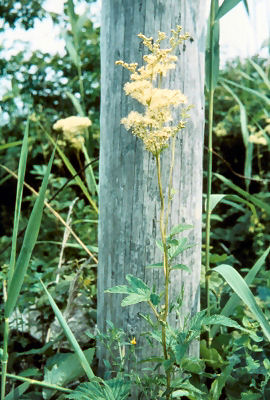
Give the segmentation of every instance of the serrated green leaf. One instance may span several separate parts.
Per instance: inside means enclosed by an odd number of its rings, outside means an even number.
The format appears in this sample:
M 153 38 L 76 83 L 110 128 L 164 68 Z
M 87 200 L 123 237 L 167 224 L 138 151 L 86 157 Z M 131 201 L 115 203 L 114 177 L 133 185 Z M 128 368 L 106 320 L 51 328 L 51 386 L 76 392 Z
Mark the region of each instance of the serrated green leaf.
M 169 248 L 169 255 L 170 259 L 172 259 L 176 257 L 180 254 L 184 252 L 186 250 L 195 246 L 195 244 L 187 244 L 188 239 L 186 238 L 181 238 L 179 246 L 175 249 L 171 253 Z
M 151 293 L 150 298 L 150 300 L 154 306 L 157 306 L 160 302 L 160 296 L 155 293 Z
M 225 365 L 224 361 L 218 352 L 215 348 L 208 348 L 208 347 L 205 340 L 201 340 L 200 343 L 200 351 L 202 359 L 206 362 L 205 363 L 213 368 L 221 368 Z
M 183 264 L 178 264 L 173 266 L 169 269 L 174 270 L 184 270 L 188 272 L 191 272 L 191 269 L 187 266 Z
M 205 368 L 205 363 L 203 360 L 193 357 L 189 358 L 183 358 L 181 364 L 182 369 L 186 372 L 186 371 L 189 372 L 199 374 L 203 372 Z
M 156 242 L 157 247 L 163 252 L 164 250 L 162 241 L 159 239 L 157 239 Z
M 149 265 L 148 265 L 144 268 L 150 268 L 148 269 L 153 268 L 163 268 L 164 266 L 163 262 L 159 263 L 157 263 Z
M 126 285 L 117 285 L 119 286 L 115 286 L 109 289 L 105 290 L 105 293 L 112 293 L 127 294 L 132 293 L 131 289 Z
M 150 288 L 141 280 L 143 279 L 137 278 L 137 277 L 130 274 L 129 273 L 126 277 L 126 279 L 131 286 L 135 293 L 141 293 L 141 291 L 146 292 L 150 292 Z
M 121 303 L 122 308 L 123 307 L 136 304 L 142 302 L 146 302 L 150 300 L 150 292 L 149 295 L 145 294 L 139 294 L 133 293 L 123 299 Z
M 204 317 L 203 321 L 202 321 L 204 325 L 210 325 L 214 324 L 216 325 L 220 325 L 237 329 L 247 333 L 248 334 L 256 341 L 261 341 L 261 339 L 253 332 L 249 330 L 244 328 L 235 321 L 223 315 L 213 315 L 208 317 Z
M 171 237 L 186 230 L 188 230 L 194 228 L 194 226 L 189 224 L 180 224 L 176 226 L 171 229 L 170 236 Z

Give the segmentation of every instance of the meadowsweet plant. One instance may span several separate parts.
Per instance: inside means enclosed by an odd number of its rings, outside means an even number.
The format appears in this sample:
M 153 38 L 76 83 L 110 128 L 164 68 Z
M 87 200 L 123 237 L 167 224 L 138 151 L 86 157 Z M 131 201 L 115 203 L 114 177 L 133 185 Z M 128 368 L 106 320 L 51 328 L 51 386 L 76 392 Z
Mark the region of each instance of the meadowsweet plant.
M 122 306 L 139 303 L 145 301 L 149 304 L 156 318 L 161 333 L 160 340 L 163 351 L 163 365 L 165 369 L 166 380 L 165 384 L 166 390 L 166 399 L 172 398 L 171 380 L 175 357 L 172 353 L 171 348 L 176 345 L 177 337 L 173 337 L 173 331 L 168 327 L 169 303 L 169 290 L 170 272 L 174 269 L 189 269 L 183 265 L 174 265 L 174 259 L 188 247 L 185 240 L 176 240 L 174 236 L 186 229 L 193 228 L 189 225 L 179 225 L 171 230 L 170 235 L 167 234 L 169 210 L 172 197 L 172 188 L 171 184 L 174 159 L 175 135 L 185 127 L 185 122 L 187 106 L 179 113 L 179 121 L 174 123 L 172 115 L 172 109 L 187 104 L 187 97 L 179 90 L 173 90 L 162 87 L 162 80 L 170 70 L 176 67 L 177 57 L 172 53 L 176 47 L 189 37 L 188 33 L 181 35 L 182 26 L 177 26 L 176 30 L 172 30 L 172 35 L 169 39 L 170 47 L 162 49 L 160 44 L 167 39 L 167 35 L 163 32 L 159 32 L 157 40 L 153 41 L 153 37 L 147 37 L 140 33 L 138 36 L 149 51 L 144 57 L 145 64 L 139 68 L 137 63 L 126 64 L 123 60 L 115 63 L 122 66 L 131 72 L 130 81 L 126 83 L 124 87 L 125 93 L 135 99 L 144 106 L 144 114 L 136 111 L 131 111 L 128 116 L 122 119 L 121 123 L 136 136 L 143 141 L 146 150 L 153 154 L 155 158 L 160 199 L 160 229 L 161 239 L 159 246 L 163 252 L 163 262 L 152 267 L 163 268 L 165 292 L 164 296 L 155 293 L 140 279 L 131 275 L 127 276 L 129 286 L 117 286 L 106 291 L 112 293 L 125 293 L 129 295 L 122 301 Z M 161 179 L 161 152 L 171 144 L 171 161 L 168 197 L 166 200 Z M 170 335 L 170 344 L 167 342 Z

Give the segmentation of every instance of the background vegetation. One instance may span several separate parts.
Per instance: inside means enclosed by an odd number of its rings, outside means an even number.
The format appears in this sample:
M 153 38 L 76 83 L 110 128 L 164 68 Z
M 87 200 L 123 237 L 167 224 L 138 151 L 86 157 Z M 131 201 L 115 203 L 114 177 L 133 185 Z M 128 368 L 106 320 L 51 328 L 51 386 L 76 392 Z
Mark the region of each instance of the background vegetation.
M 22 51 L 6 60 L 5 49 L 1 47 L 0 68 L 3 78 L 11 83 L 11 90 L 2 94 L 1 108 L 3 117 L 0 128 L 1 164 L 13 171 L 17 171 L 23 134 L 28 116 L 30 121 L 28 159 L 25 180 L 32 188 L 38 190 L 53 148 L 49 135 L 56 140 L 52 127 L 56 120 L 82 112 L 90 117 L 93 123 L 85 140 L 86 153 L 60 138 L 58 144 L 67 159 L 58 151 L 55 156 L 47 190 L 48 203 L 66 220 L 71 212 L 70 225 L 93 254 L 97 256 L 97 214 L 91 203 L 98 202 L 97 190 L 93 184 L 98 181 L 99 130 L 99 31 L 86 16 L 77 16 L 70 0 L 66 5 L 63 16 L 51 15 L 55 23 L 62 25 L 67 51 L 64 57 L 35 51 L 29 55 Z M 270 120 L 269 105 L 270 99 L 269 60 L 254 57 L 243 61 L 236 59 L 223 69 L 215 92 L 213 153 L 213 193 L 237 194 L 250 204 L 236 202 L 229 197 L 218 204 L 211 217 L 211 264 L 217 266 L 225 262 L 236 267 L 243 277 L 259 258 L 263 256 L 260 269 L 250 287 L 266 317 L 270 320 L 270 297 L 269 256 L 266 252 L 270 240 L 269 173 Z M 48 302 L 46 292 L 41 292 L 40 279 L 50 288 L 50 293 L 64 314 L 82 348 L 86 351 L 95 372 L 94 348 L 96 315 L 96 264 L 72 236 L 63 240 L 65 227 L 52 213 L 45 211 L 40 232 L 16 308 L 11 319 L 8 372 L 72 389 L 84 381 L 82 368 L 74 364 L 74 370 L 70 371 L 70 365 L 74 363 L 73 354 L 55 320 L 54 312 Z M 247 307 L 240 303 L 234 310 L 233 318 L 241 325 L 256 332 L 262 342 L 256 343 L 247 333 L 224 327 L 213 338 L 211 349 L 206 346 L 207 332 L 201 332 L 201 362 L 187 361 L 185 368 L 191 385 L 214 399 L 270 399 L 270 346 L 261 333 L 257 322 Z M 4 284 L 7 274 L 10 254 L 17 180 L 1 165 L 0 173 L 0 234 L 1 296 L 3 301 Z M 4 1 L 0 8 L 4 26 L 32 28 L 35 18 L 41 19 L 47 17 L 41 2 L 12 2 Z M 232 292 L 217 273 L 212 273 L 210 283 L 210 294 L 213 313 L 219 314 Z M 111 325 L 108 334 L 103 339 L 111 349 L 119 349 L 124 343 L 130 350 L 125 357 L 132 357 L 136 366 L 135 348 L 120 330 Z M 32 385 L 21 389 L 19 399 L 53 399 L 67 398 L 59 392 Z M 33 193 L 25 188 L 23 198 L 18 249 L 21 245 L 23 234 L 35 200 Z M 149 398 L 154 398 L 157 382 L 139 378 L 134 367 L 134 375 Z M 108 377 L 112 378 L 124 368 L 121 351 L 115 365 L 106 365 Z M 89 192 L 82 191 L 82 185 L 72 177 L 71 164 Z M 92 186 L 85 168 L 90 161 L 93 167 Z M 8 379 L 8 392 L 18 385 L 16 380 Z M 206 304 L 203 275 L 202 277 L 202 309 Z M 3 305 L 1 300 L 1 334 L 4 328 Z M 200 398 L 201 393 L 191 392 L 186 398 Z M 225 371 L 222 380 L 217 378 Z M 71 211 L 71 203 L 76 199 Z

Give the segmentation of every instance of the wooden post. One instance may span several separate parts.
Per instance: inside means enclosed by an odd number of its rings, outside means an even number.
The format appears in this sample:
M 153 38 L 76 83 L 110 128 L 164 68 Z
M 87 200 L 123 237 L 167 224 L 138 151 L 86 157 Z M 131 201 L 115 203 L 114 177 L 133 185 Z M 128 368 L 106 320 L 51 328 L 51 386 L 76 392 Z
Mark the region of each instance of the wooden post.
M 164 288 L 164 276 L 162 271 L 154 270 L 145 270 L 145 266 L 162 260 L 162 254 L 155 244 L 156 239 L 160 238 L 158 219 L 159 215 L 159 199 L 155 161 L 152 155 L 143 149 L 143 144 L 120 124 L 121 118 L 127 116 L 129 111 L 138 108 L 137 102 L 127 97 L 123 90 L 124 83 L 129 80 L 129 72 L 116 65 L 114 61 L 137 62 L 141 65 L 143 55 L 146 50 L 137 36 L 140 32 L 156 39 L 158 31 L 163 31 L 168 35 L 178 25 L 183 26 L 183 33 L 188 31 L 192 37 L 177 49 L 179 60 L 176 69 L 168 73 L 167 88 L 179 89 L 188 97 L 189 103 L 194 105 L 187 127 L 177 135 L 175 165 L 173 179 L 174 196 L 170 221 L 171 227 L 180 223 L 192 224 L 195 229 L 188 231 L 190 241 L 197 245 L 183 254 L 181 261 L 192 269 L 192 274 L 180 271 L 171 273 L 171 297 L 178 295 L 184 284 L 184 298 L 181 315 L 193 314 L 199 309 L 200 293 L 199 287 L 201 263 L 202 172 L 203 137 L 204 119 L 204 63 L 205 21 L 204 1 L 198 0 L 102 0 L 101 46 L 101 128 L 100 151 L 100 202 L 99 235 L 98 292 L 98 329 L 105 331 L 107 319 L 123 330 L 131 337 L 135 336 L 139 345 L 143 348 L 143 357 L 147 357 L 147 347 L 140 335 L 144 325 L 138 313 L 146 310 L 145 306 L 138 305 L 124 308 L 120 306 L 122 295 L 104 294 L 104 290 L 113 286 L 126 283 L 125 276 L 130 273 L 144 279 L 150 286 L 154 284 L 158 290 Z M 168 177 L 170 158 L 170 152 L 167 148 L 162 154 L 163 179 L 164 185 Z M 101 365 L 106 353 L 100 349 L 98 353 Z M 190 351 L 194 355 L 198 355 L 198 347 L 196 343 Z

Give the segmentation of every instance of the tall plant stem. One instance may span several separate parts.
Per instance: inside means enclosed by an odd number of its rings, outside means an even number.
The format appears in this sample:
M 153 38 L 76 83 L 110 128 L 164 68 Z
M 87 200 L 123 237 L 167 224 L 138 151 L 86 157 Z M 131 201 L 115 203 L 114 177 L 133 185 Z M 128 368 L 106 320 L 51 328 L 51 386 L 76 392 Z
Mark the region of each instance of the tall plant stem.
M 211 4 L 210 19 L 210 28 L 209 32 L 210 36 L 210 54 L 209 83 L 209 105 L 208 128 L 208 155 L 207 159 L 208 163 L 207 172 L 207 188 L 206 211 L 206 262 L 205 266 L 206 280 L 206 294 L 207 310 L 207 314 L 210 315 L 210 299 L 209 280 L 210 256 L 210 238 L 211 216 L 210 201 L 212 185 L 212 154 L 213 150 L 212 145 L 213 114 L 214 85 L 213 72 L 214 53 L 213 48 L 213 34 L 215 18 L 215 2 L 216 1 L 212 0 Z M 208 338 L 208 343 L 210 343 L 210 334 Z
M 3 348 L 2 363 L 2 367 L 1 386 L 1 399 L 4 399 L 5 397 L 6 378 L 7 374 L 7 370 L 8 352 L 8 344 L 9 326 L 9 322 L 8 318 L 5 318 L 4 323 L 4 335 Z
M 158 183 L 160 198 L 161 207 L 160 212 L 160 229 L 163 247 L 164 256 L 163 257 L 164 272 L 165 278 L 165 305 L 164 312 L 162 318 L 162 342 L 164 357 L 167 361 L 168 357 L 166 339 L 166 330 L 167 320 L 169 308 L 169 274 L 168 251 L 166 241 L 166 224 L 164 220 L 165 218 L 165 204 L 163 191 L 162 186 L 161 175 L 160 154 L 156 154 L 156 165 L 157 169 Z M 169 392 L 171 379 L 171 375 L 169 371 L 166 371 L 167 390 L 166 399 L 169 400 L 170 396 Z
M 72 393 L 72 390 L 67 388 L 62 387 L 57 385 L 51 384 L 48 382 L 44 382 L 20 376 L 19 376 L 12 374 L 6 374 L 8 378 L 9 378 L 20 381 L 39 386 L 49 389 L 56 390 L 67 393 Z

